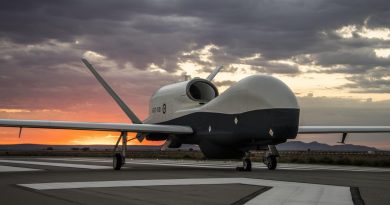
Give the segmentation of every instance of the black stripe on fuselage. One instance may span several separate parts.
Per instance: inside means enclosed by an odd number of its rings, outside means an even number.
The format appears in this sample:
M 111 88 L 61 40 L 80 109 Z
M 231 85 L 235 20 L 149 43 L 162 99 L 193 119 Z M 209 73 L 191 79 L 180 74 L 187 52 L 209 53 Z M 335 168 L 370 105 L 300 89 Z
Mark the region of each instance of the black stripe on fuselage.
M 250 111 L 238 114 L 230 114 L 207 112 L 199 112 L 193 113 L 158 124 L 181 125 L 193 127 L 194 134 L 186 136 L 180 136 L 182 143 L 191 144 L 198 144 L 206 156 L 213 158 L 231 158 L 230 155 L 240 155 L 247 150 L 257 146 L 282 143 L 289 139 L 293 139 L 297 136 L 299 121 L 299 109 L 290 109 L 277 108 L 273 109 L 265 109 Z M 152 135 L 148 137 L 154 137 Z

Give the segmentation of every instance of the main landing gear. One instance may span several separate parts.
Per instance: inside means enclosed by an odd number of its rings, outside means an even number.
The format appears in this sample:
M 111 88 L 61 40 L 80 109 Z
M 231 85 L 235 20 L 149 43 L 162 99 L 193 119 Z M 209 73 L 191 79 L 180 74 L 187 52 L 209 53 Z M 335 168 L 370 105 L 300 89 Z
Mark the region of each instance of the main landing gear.
M 276 145 L 268 145 L 269 150 L 266 153 L 265 157 L 263 159 L 264 164 L 266 165 L 269 170 L 275 170 L 277 166 L 277 157 L 279 157 L 279 154 L 275 146 Z
M 121 168 L 125 163 L 125 159 L 127 147 L 127 132 L 121 132 L 121 134 L 117 141 L 113 151 L 113 169 L 116 170 L 120 170 Z M 122 144 L 120 152 L 117 152 L 117 151 L 119 144 L 120 141 L 122 141 Z
M 279 157 L 279 153 L 275 146 L 276 145 L 268 145 L 268 150 L 265 154 L 264 158 L 263 159 L 264 164 L 268 166 L 266 167 L 270 170 L 275 170 L 278 163 L 277 159 L 275 158 Z M 245 155 L 245 156 L 242 161 L 242 167 L 237 167 L 236 170 L 239 171 L 243 171 L 248 172 L 252 171 L 252 162 L 250 158 L 250 154 L 248 151 Z
M 245 155 L 245 157 L 243 159 L 243 166 L 241 167 L 237 167 L 236 170 L 239 171 L 248 171 L 248 172 L 252 170 L 252 163 L 250 158 L 250 154 L 248 151 Z
M 268 145 L 268 150 L 265 155 L 263 159 L 264 164 L 266 165 L 269 170 L 275 170 L 277 166 L 277 157 L 279 157 L 279 154 L 275 146 L 276 145 Z M 251 171 L 252 169 L 252 163 L 250 158 L 250 154 L 248 151 L 245 155 L 245 156 L 243 159 L 243 166 L 241 167 L 237 167 L 236 170 L 239 171 Z

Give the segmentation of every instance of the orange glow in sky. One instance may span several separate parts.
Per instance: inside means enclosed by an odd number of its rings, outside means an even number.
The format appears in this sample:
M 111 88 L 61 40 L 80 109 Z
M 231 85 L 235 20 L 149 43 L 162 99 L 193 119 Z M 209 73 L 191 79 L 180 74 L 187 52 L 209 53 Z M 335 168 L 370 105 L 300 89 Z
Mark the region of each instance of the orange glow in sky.
M 104 145 L 115 144 L 120 134 L 119 132 L 86 131 L 68 130 L 59 130 L 39 129 L 23 128 L 21 138 L 18 138 L 19 128 L 1 128 L 0 135 L 1 139 L 0 144 L 39 144 L 62 145 Z M 132 145 L 160 145 L 164 143 L 164 141 L 148 141 L 146 140 L 141 143 L 136 140 L 132 140 L 127 144 Z M 128 139 L 135 137 L 135 133 L 128 133 Z
M 0 144 L 39 144 L 62 145 L 104 145 L 115 144 L 120 134 L 119 132 L 90 131 L 78 130 L 43 129 L 27 128 L 23 128 L 22 131 L 21 138 L 18 138 L 20 128 L 0 127 Z M 115 122 L 128 123 L 129 121 L 125 116 L 121 114 L 119 108 L 112 108 L 113 112 L 109 112 L 109 109 L 115 105 L 114 103 L 110 103 L 106 106 L 108 110 L 97 108 L 96 109 L 102 112 L 96 112 L 94 108 L 93 110 L 75 111 L 60 111 L 39 110 L 35 111 L 25 110 L 0 110 L 0 118 L 17 119 L 51 120 L 71 121 L 92 122 Z M 129 141 L 129 145 L 160 145 L 164 143 L 164 141 L 150 141 L 144 140 L 141 144 L 137 139 Z M 135 137 L 135 133 L 128 133 L 128 139 Z M 146 115 L 141 112 L 141 116 Z
M 0 144 L 39 144 L 62 145 L 68 144 L 71 145 L 104 145 L 115 144 L 120 134 L 119 132 L 86 131 L 68 130 L 59 130 L 39 129 L 35 129 L 23 128 L 21 138 L 18 138 L 19 130 L 18 128 L 2 128 L 0 135 L 2 138 Z M 127 144 L 132 145 L 161 145 L 165 141 L 148 141 L 146 140 L 141 143 L 136 140 L 132 140 Z M 128 133 L 128 139 L 135 137 L 135 133 Z

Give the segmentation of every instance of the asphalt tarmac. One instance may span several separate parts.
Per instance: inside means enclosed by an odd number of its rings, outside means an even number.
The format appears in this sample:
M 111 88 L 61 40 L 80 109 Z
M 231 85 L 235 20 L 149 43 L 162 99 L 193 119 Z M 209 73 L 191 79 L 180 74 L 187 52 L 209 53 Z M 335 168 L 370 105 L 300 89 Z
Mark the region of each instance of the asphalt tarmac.
M 255 163 L 252 172 L 239 172 L 234 169 L 241 162 L 221 161 L 165 160 L 147 159 L 127 159 L 126 164 L 121 171 L 114 171 L 111 167 L 111 158 L 96 158 L 0 157 L 0 204 L 5 205 L 12 204 L 54 204 L 58 205 L 67 204 L 365 204 L 389 204 L 390 198 L 390 168 L 384 168 L 291 164 L 279 164 L 278 169 L 273 171 L 267 170 L 263 164 Z

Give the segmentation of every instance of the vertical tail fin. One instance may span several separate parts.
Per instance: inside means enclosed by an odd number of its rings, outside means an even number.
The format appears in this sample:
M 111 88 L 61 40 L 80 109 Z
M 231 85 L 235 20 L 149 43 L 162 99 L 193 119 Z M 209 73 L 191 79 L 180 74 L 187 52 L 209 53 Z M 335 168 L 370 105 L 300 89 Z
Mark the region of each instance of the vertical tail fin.
M 210 81 L 214 80 L 213 79 L 219 72 L 223 67 L 223 65 L 216 67 L 213 71 L 206 79 Z

